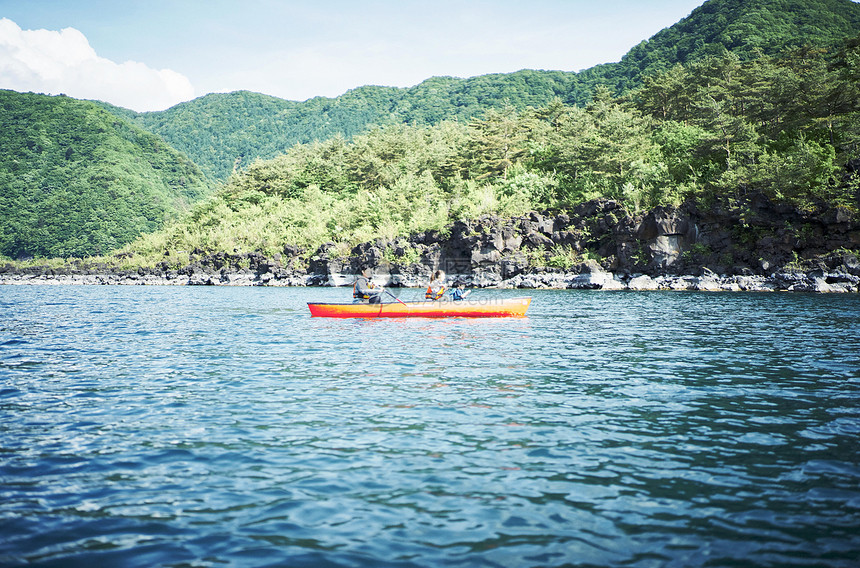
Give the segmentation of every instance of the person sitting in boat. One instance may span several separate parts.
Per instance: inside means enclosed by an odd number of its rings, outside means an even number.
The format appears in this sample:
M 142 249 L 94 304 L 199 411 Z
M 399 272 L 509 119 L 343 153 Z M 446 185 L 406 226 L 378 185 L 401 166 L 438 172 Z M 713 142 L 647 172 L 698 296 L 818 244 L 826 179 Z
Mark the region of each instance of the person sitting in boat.
M 353 293 L 354 303 L 364 303 L 377 304 L 381 303 L 382 288 L 378 288 L 370 281 L 371 271 L 369 268 L 364 268 L 356 279 L 353 288 Z
M 446 289 L 444 285 L 445 274 L 443 270 L 438 270 L 432 274 L 432 279 L 425 293 L 425 299 L 436 301 L 442 299 L 445 293 Z
M 471 290 L 465 290 L 465 285 L 462 281 L 458 281 L 451 292 L 451 299 L 454 301 L 459 301 L 463 300 L 470 294 Z

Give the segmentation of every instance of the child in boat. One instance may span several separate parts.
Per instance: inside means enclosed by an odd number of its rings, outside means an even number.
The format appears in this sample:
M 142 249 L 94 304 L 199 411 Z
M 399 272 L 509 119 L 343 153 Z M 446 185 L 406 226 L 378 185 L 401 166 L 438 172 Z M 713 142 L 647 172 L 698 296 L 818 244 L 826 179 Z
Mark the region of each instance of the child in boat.
M 460 301 L 470 294 L 471 290 L 465 290 L 465 285 L 462 281 L 458 281 L 455 286 L 451 292 L 451 299 L 454 301 Z
M 364 303 L 377 304 L 381 303 L 381 299 L 382 289 L 378 289 L 370 280 L 371 272 L 370 268 L 364 268 L 354 282 L 353 293 L 354 303 Z
M 446 290 L 444 284 L 445 274 L 443 270 L 438 270 L 432 275 L 432 279 L 425 293 L 425 299 L 434 301 L 442 299 Z

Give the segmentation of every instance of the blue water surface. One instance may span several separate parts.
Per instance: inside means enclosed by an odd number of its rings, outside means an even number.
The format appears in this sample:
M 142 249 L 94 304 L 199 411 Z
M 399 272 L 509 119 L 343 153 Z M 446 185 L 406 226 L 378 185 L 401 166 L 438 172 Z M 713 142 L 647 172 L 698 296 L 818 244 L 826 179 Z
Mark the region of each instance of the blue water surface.
M 341 320 L 310 317 L 306 302 L 347 299 L 348 289 L 301 288 L 0 286 L 0 565 L 149 567 L 258 566 L 322 567 L 719 566 L 857 566 L 860 550 L 860 297 L 852 295 L 650 292 L 530 291 L 533 303 L 525 319 L 405 319 Z M 523 291 L 475 291 L 485 297 L 514 297 Z

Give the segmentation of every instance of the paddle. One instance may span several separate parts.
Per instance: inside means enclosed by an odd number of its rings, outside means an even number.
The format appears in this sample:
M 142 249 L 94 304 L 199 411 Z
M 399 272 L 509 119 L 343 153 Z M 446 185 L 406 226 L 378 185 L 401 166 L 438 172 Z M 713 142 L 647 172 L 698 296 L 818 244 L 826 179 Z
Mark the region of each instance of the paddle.
M 408 308 L 407 304 L 401 300 L 389 291 L 383 287 L 383 291 L 389 295 L 393 298 L 398 302 L 402 304 Z

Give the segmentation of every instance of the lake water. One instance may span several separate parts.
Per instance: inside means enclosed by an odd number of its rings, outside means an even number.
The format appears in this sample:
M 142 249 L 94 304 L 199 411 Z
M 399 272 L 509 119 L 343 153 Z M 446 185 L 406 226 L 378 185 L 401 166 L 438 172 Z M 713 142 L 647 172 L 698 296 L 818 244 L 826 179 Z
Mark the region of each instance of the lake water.
M 309 317 L 306 301 L 346 299 L 349 289 L 296 288 L 0 286 L 0 565 L 75 566 L 505 567 L 536 566 L 855 566 L 860 553 L 860 296 L 846 295 L 536 291 L 527 319 L 334 320 Z M 512 297 L 523 291 L 475 291 L 475 296 Z

